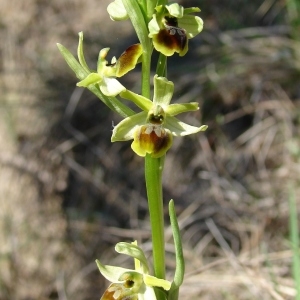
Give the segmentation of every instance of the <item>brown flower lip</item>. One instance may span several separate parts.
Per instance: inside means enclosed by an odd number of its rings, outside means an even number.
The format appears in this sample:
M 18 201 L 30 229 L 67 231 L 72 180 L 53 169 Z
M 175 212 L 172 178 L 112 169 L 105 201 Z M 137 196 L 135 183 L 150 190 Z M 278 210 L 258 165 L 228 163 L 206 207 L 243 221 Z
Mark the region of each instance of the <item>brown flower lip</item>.
M 161 126 L 159 125 L 152 125 L 148 124 L 141 127 L 139 132 L 137 136 L 137 139 L 141 148 L 146 149 L 150 152 L 153 157 L 161 156 L 161 154 L 165 153 L 170 147 L 172 143 L 172 135 Z
M 177 18 L 173 17 L 165 16 L 164 19 L 164 25 L 165 29 L 161 29 L 158 34 L 157 39 L 159 43 L 170 49 L 174 49 L 177 53 L 183 51 L 186 46 L 187 42 L 187 37 L 186 30 L 182 28 L 178 27 L 178 23 Z

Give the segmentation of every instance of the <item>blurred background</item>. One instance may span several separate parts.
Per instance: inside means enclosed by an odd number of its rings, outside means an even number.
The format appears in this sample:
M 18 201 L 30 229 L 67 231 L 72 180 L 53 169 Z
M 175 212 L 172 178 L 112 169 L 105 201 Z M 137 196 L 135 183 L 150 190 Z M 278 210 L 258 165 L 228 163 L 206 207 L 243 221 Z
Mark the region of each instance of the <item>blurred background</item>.
M 118 23 L 110 21 L 106 10 L 109 0 L 96 1 L 64 0 L 1 0 L 0 6 L 0 300 L 44 300 L 57 299 L 88 300 L 99 299 L 107 284 L 96 268 L 95 259 L 99 258 L 106 264 L 132 266 L 132 261 L 113 252 L 115 243 L 137 239 L 147 254 L 151 254 L 150 233 L 143 175 L 143 160 L 133 154 L 129 143 L 110 143 L 112 123 L 118 123 L 121 118 L 112 113 L 87 90 L 76 88 L 77 79 L 62 58 L 56 46 L 57 41 L 76 54 L 79 30 L 84 32 L 85 56 L 90 67 L 95 68 L 99 49 L 111 47 L 109 55 L 118 57 L 128 46 L 138 41 L 129 22 Z M 175 201 L 183 237 L 187 272 L 180 299 L 295 299 L 296 292 L 292 272 L 292 249 L 289 239 L 289 190 L 293 190 L 299 206 L 300 144 L 299 138 L 300 104 L 300 42 L 299 29 L 300 9 L 296 1 L 280 0 L 210 0 L 180 1 L 184 6 L 199 6 L 205 26 L 203 32 L 190 42 L 190 50 L 184 58 L 172 57 L 169 61 L 168 79 L 175 83 L 175 102 L 198 101 L 201 108 L 199 112 L 183 115 L 182 120 L 194 125 L 207 124 L 210 128 L 204 133 L 174 140 L 174 145 L 168 153 L 164 173 L 164 196 L 166 204 L 167 269 L 171 280 L 175 266 L 174 251 L 167 210 L 167 203 L 172 197 Z M 139 69 L 124 76 L 124 85 L 139 92 Z

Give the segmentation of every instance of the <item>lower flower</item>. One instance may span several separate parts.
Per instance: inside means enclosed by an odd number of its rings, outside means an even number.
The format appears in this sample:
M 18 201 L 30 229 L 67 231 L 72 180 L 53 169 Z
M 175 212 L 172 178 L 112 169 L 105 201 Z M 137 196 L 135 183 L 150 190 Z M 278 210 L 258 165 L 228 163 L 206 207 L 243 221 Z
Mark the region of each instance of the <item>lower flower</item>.
M 117 244 L 115 248 L 118 253 L 129 255 L 134 258 L 135 264 L 135 269 L 133 270 L 114 266 L 102 265 L 100 261 L 96 260 L 97 265 L 102 275 L 112 283 L 104 293 L 100 300 L 156 300 L 156 296 L 154 291 L 154 287 L 159 287 L 166 291 L 168 291 L 171 287 L 171 282 L 149 275 L 149 267 L 145 256 L 141 248 L 137 246 L 136 242 L 130 244 L 128 243 L 122 242 Z

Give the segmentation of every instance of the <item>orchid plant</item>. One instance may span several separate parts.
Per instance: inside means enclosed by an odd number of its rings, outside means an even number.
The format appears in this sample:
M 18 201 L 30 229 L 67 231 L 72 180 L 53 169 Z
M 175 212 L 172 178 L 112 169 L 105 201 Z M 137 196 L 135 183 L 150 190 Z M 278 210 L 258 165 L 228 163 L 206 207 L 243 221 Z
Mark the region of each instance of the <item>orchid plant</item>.
M 128 47 L 117 60 L 114 56 L 109 63 L 106 58 L 110 48 L 100 49 L 96 70 L 90 69 L 85 60 L 83 48 L 83 33 L 79 32 L 79 40 L 77 53 L 78 59 L 74 57 L 70 51 L 58 43 L 58 47 L 66 62 L 75 73 L 79 81 L 76 85 L 88 89 L 96 95 L 104 104 L 124 118 L 113 130 L 111 140 L 113 142 L 133 140 L 131 146 L 132 150 L 139 156 L 143 157 L 145 161 L 145 177 L 152 235 L 153 257 L 153 273 L 143 251 L 135 242 L 130 243 L 122 242 L 118 243 L 115 248 L 118 253 L 131 256 L 134 260 L 136 266 L 133 270 L 115 266 L 104 265 L 99 260 L 95 261 L 101 273 L 111 283 L 100 299 L 105 300 L 178 300 L 180 287 L 184 277 L 184 260 L 180 233 L 173 200 L 169 201 L 169 212 L 174 241 L 176 258 L 176 267 L 174 276 L 172 280 L 166 280 L 165 264 L 163 198 L 162 191 L 162 174 L 165 156 L 172 145 L 173 137 L 183 136 L 197 133 L 206 130 L 207 126 L 203 125 L 198 127 L 181 122 L 176 116 L 182 113 L 199 110 L 198 103 L 194 102 L 181 104 L 177 103 L 170 104 L 174 90 L 174 84 L 166 78 L 167 70 L 167 57 L 176 53 L 180 56 L 184 56 L 188 51 L 188 41 L 202 31 L 203 25 L 202 19 L 194 14 L 200 11 L 198 7 L 185 8 L 177 3 L 169 4 L 167 0 L 116 0 L 108 5 L 107 11 L 113 21 L 122 21 L 130 18 L 140 43 Z M 142 63 L 141 82 L 141 90 L 139 94 L 129 90 L 116 79 L 133 70 L 138 63 Z M 154 93 L 151 99 L 151 57 L 154 49 L 160 53 L 157 64 L 156 73 L 153 79 Z M 136 113 L 123 103 L 122 98 L 131 101 L 142 111 Z

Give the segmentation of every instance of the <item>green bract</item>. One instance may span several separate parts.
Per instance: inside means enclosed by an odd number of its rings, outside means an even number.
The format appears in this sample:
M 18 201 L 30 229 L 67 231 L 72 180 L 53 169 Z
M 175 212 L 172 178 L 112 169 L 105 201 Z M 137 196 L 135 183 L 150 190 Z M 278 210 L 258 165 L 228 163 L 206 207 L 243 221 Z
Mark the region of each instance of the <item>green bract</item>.
M 148 23 L 149 33 L 149 37 L 153 39 L 153 43 L 156 50 L 167 56 L 172 56 L 176 51 L 181 56 L 185 55 L 188 50 L 188 40 L 194 37 L 202 31 L 203 27 L 203 22 L 201 18 L 197 16 L 189 15 L 192 13 L 199 12 L 200 8 L 194 7 L 185 9 L 177 3 L 174 3 L 170 5 L 161 5 L 156 7 L 156 14 L 154 14 L 152 20 Z
M 122 54 L 118 60 L 114 56 L 109 64 L 106 58 L 109 48 L 105 48 L 100 51 L 97 66 L 97 72 L 93 72 L 89 74 L 86 78 L 77 83 L 77 86 L 83 87 L 87 87 L 93 84 L 99 84 L 99 88 L 105 95 L 110 96 L 115 96 L 127 89 L 114 77 L 120 77 L 122 76 L 134 68 L 138 60 L 142 53 L 142 48 L 140 44 L 136 44 L 131 46 Z
M 175 116 L 184 112 L 199 110 L 198 103 L 195 102 L 182 104 L 170 104 L 174 89 L 173 83 L 165 78 L 156 76 L 154 78 L 154 96 L 153 101 L 127 90 L 120 93 L 121 97 L 132 101 L 144 111 L 128 117 L 123 120 L 114 128 L 111 140 L 112 142 L 121 141 L 134 140 L 131 146 L 135 153 L 141 156 L 145 156 L 147 152 L 153 157 L 160 157 L 165 154 L 167 150 L 171 147 L 173 136 L 183 136 L 192 134 L 206 130 L 207 126 L 203 125 L 199 127 L 192 126 L 180 121 Z
M 142 249 L 137 246 L 136 243 L 129 244 L 129 243 L 122 242 L 117 244 L 115 248 L 118 253 L 129 255 L 134 258 L 135 264 L 135 270 L 106 265 L 102 265 L 100 261 L 96 260 L 97 265 L 102 275 L 112 283 L 104 293 L 100 300 L 125 300 L 123 299 L 132 300 L 138 299 L 139 300 L 156 300 L 155 293 L 153 287 L 160 287 L 167 291 L 171 288 L 171 284 L 169 281 L 157 278 L 153 276 L 149 275 L 149 269 L 147 261 Z

